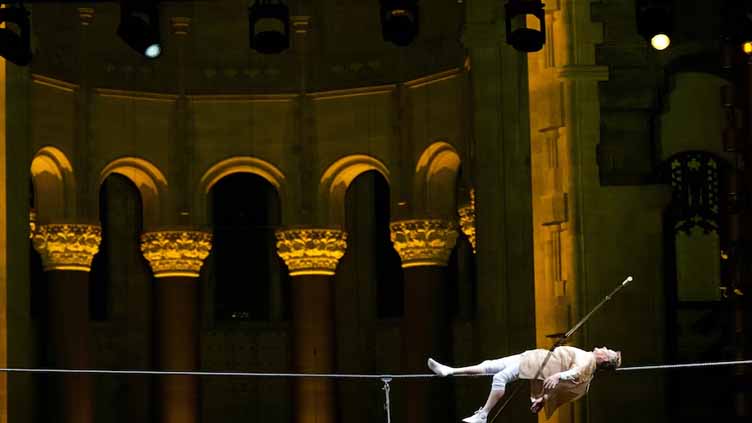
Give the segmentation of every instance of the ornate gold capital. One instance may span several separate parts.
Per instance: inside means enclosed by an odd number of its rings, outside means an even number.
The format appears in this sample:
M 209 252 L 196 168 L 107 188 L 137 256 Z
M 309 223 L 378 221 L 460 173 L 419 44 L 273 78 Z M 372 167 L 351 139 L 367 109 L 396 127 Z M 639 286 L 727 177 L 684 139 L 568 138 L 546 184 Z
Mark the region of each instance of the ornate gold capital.
M 292 16 L 290 20 L 293 31 L 297 34 L 305 35 L 309 31 L 311 18 L 308 16 Z
M 288 267 L 291 276 L 310 275 L 333 275 L 339 260 L 343 255 L 346 249 L 346 232 L 336 229 L 309 229 L 288 229 L 276 231 L 278 255 L 284 260 Z
M 212 234 L 207 232 L 190 230 L 171 230 L 164 231 L 147 232 L 141 235 L 141 249 L 142 253 L 149 263 L 156 278 L 171 277 L 198 277 L 204 260 L 208 255 L 211 249 Z
M 35 210 L 30 208 L 29 213 L 29 238 L 32 239 L 37 227 L 37 214 Z
M 391 239 L 395 249 L 401 258 L 403 268 L 423 266 L 446 266 L 451 252 L 458 236 L 456 223 L 452 221 L 439 219 L 417 219 L 392 222 L 390 225 Z
M 476 253 L 476 238 L 475 215 L 475 205 L 474 190 L 470 190 L 470 202 L 469 204 L 458 209 L 459 218 L 461 230 L 466 236 L 470 242 L 472 247 L 473 253 Z
M 173 33 L 173 34 L 178 35 L 186 35 L 189 33 L 191 21 L 191 18 L 185 17 L 172 17 L 170 21 Z
M 98 252 L 101 239 L 101 227 L 97 225 L 85 224 L 46 224 L 37 226 L 32 236 L 32 244 L 41 256 L 44 270 L 48 271 L 55 270 L 90 271 L 93 256 Z
M 95 9 L 90 7 L 79 7 L 78 10 L 79 14 L 80 22 L 82 26 L 89 26 L 92 22 L 94 18 Z

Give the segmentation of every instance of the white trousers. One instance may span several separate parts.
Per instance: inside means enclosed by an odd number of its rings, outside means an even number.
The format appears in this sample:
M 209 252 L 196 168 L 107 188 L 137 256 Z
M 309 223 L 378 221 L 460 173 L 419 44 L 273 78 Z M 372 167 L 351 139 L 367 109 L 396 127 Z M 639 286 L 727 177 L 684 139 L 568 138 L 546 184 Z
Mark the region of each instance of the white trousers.
M 506 384 L 518 380 L 520 372 L 520 366 L 522 354 L 518 354 L 498 359 L 483 361 L 480 365 L 486 374 L 493 374 L 491 390 L 505 390 Z

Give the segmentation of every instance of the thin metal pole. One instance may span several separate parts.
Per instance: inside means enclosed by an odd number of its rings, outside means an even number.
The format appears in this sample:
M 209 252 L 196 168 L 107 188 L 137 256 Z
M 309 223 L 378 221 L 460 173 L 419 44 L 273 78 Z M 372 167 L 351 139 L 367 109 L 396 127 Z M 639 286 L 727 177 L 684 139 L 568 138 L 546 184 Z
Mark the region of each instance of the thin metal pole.
M 686 368 L 709 367 L 731 366 L 736 365 L 745 365 L 752 364 L 752 360 L 742 360 L 738 361 L 711 362 L 697 363 L 672 364 L 664 365 L 658 365 L 638 366 L 618 368 L 615 371 L 620 372 L 650 370 L 658 370 L 669 369 Z
M 587 314 L 574 326 L 557 340 L 551 347 L 533 379 L 534 380 L 538 379 L 553 353 L 556 348 L 560 346 L 573 334 L 599 309 L 616 294 L 616 293 L 633 280 L 633 276 L 629 276 L 607 295 Z M 519 390 L 519 385 L 517 385 L 493 417 L 488 423 L 492 423 L 506 407 Z
M 389 377 L 385 377 L 380 379 L 383 381 L 384 385 L 382 389 L 385 393 L 385 407 L 387 418 L 387 423 L 391 423 L 390 400 L 390 386 L 389 384 L 393 378 Z

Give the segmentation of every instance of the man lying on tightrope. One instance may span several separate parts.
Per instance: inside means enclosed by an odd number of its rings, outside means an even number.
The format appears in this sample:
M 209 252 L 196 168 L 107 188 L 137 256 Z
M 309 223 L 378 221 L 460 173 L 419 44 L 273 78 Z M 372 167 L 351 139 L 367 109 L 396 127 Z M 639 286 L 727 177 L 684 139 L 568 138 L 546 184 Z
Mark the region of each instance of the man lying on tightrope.
M 477 365 L 457 368 L 449 367 L 429 358 L 428 367 L 437 375 L 442 377 L 456 375 L 493 375 L 491 390 L 485 405 L 469 417 L 462 420 L 467 423 L 486 423 L 488 414 L 503 396 L 505 392 L 506 384 L 521 378 L 531 380 L 531 412 L 538 413 L 545 405 L 547 418 L 551 416 L 557 408 L 567 402 L 576 400 L 587 392 L 596 370 L 615 369 L 621 365 L 621 353 L 604 347 L 595 349 L 591 352 L 568 346 L 562 346 L 554 349 L 546 362 L 546 358 L 550 351 L 545 349 L 530 350 L 522 353 L 493 360 L 487 360 Z

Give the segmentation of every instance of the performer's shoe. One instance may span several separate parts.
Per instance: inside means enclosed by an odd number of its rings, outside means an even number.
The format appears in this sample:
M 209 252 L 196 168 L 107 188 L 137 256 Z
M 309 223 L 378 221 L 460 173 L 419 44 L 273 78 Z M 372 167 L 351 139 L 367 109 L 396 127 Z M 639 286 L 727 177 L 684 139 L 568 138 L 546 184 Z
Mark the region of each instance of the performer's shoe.
M 483 411 L 483 408 L 481 408 L 473 414 L 474 415 L 463 419 L 462 421 L 466 423 L 486 423 L 487 417 L 487 413 Z
M 429 358 L 427 362 L 428 367 L 437 375 L 441 377 L 445 377 L 451 375 L 453 370 L 450 366 L 443 365 L 434 360 Z

